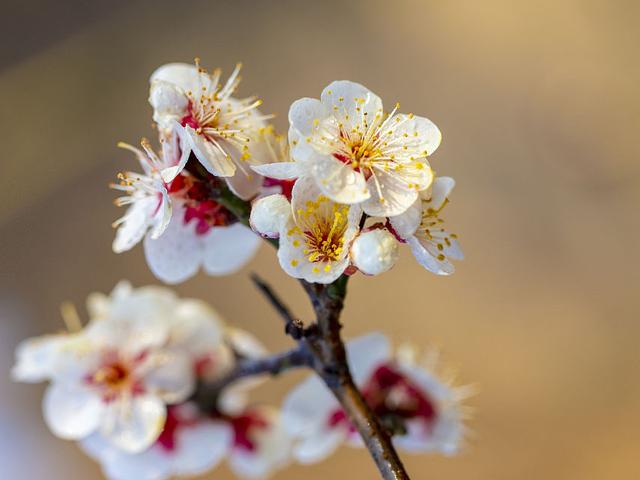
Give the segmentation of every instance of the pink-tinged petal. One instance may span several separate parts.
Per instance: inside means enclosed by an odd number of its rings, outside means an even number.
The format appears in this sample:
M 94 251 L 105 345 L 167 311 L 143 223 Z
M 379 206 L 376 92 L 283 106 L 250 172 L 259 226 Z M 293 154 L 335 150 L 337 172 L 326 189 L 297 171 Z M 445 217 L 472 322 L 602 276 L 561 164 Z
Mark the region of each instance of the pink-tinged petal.
M 291 205 L 284 195 L 276 194 L 258 199 L 253 202 L 250 217 L 250 224 L 253 230 L 258 233 L 269 238 L 277 238 L 284 227 L 291 218 L 292 214 Z
M 137 199 L 128 209 L 123 219 L 116 232 L 116 236 L 113 242 L 112 248 L 115 253 L 120 253 L 129 250 L 142 240 L 152 222 L 154 212 L 158 204 L 158 199 L 152 196 Z
M 367 185 L 364 175 L 342 162 L 331 156 L 321 156 L 313 163 L 312 173 L 319 187 L 327 197 L 338 203 L 351 204 L 363 202 L 371 197 L 370 189 Z
M 201 239 L 194 231 L 196 226 L 194 222 L 185 225 L 181 216 L 181 209 L 176 208 L 173 217 L 163 235 L 156 239 L 146 237 L 144 241 L 144 248 L 147 262 L 153 274 L 162 281 L 169 284 L 181 283 L 196 274 L 203 260 L 203 248 Z
M 334 453 L 341 444 L 347 439 L 348 433 L 346 429 L 342 428 L 336 428 L 324 427 L 303 438 L 296 444 L 293 451 L 293 455 L 298 462 L 302 464 L 310 464 L 319 462 Z
M 195 391 L 196 381 L 193 366 L 193 359 L 185 352 L 155 351 L 148 353 L 143 361 L 133 374 L 142 375 L 145 391 L 160 398 L 167 404 L 176 404 L 186 399 Z
M 303 170 L 298 162 L 278 162 L 276 163 L 272 163 L 252 166 L 251 168 L 262 176 L 282 180 L 291 180 L 295 179 L 303 174 Z
M 288 117 L 291 129 L 295 130 L 300 136 L 309 136 L 313 131 L 314 127 L 314 123 L 320 122 L 327 118 L 331 114 L 331 110 L 327 109 L 319 100 L 311 98 L 301 98 L 292 103 L 290 107 Z
M 217 466 L 228 452 L 233 441 L 233 431 L 227 422 L 202 421 L 194 425 L 179 429 L 177 433 L 177 444 L 172 464 L 174 475 L 200 475 Z
M 430 208 L 434 210 L 438 210 L 442 207 L 449 196 L 455 185 L 454 179 L 450 177 L 437 177 L 433 182 L 430 193 L 425 202 L 425 207 Z
M 256 410 L 261 419 L 267 422 L 267 426 L 254 428 L 251 434 L 251 439 L 254 443 L 255 448 L 251 451 L 235 448 L 231 452 L 229 463 L 231 470 L 238 476 L 242 478 L 255 479 L 265 478 L 270 473 L 286 465 L 290 457 L 291 439 L 287 434 L 282 425 L 277 410 L 267 407 L 262 407 Z
M 387 337 L 380 333 L 373 333 L 358 337 L 348 342 L 346 348 L 352 375 L 356 384 L 361 385 L 370 375 L 375 368 L 391 359 L 391 346 Z
M 96 430 L 101 422 L 104 411 L 104 404 L 99 396 L 89 389 L 79 385 L 56 382 L 48 387 L 43 400 L 43 408 L 44 418 L 51 431 L 59 438 L 75 440 L 83 438 Z
M 398 242 L 392 234 L 385 229 L 375 229 L 360 234 L 354 241 L 351 248 L 351 261 L 360 271 L 368 275 L 377 275 L 386 272 L 394 266 L 398 258 L 399 254 Z
M 204 237 L 203 267 L 206 272 L 211 275 L 225 275 L 233 273 L 237 271 L 241 268 L 252 258 L 259 247 L 261 242 L 261 238 L 250 229 L 241 224 L 237 223 L 227 227 L 218 227 L 212 228 L 208 234 Z
M 129 453 L 139 453 L 146 449 L 156 441 L 164 426 L 166 417 L 166 406 L 160 399 L 152 395 L 141 394 L 128 398 L 121 398 L 109 404 L 101 421 L 100 432 L 111 441 L 113 445 Z
M 227 177 L 226 181 L 229 188 L 235 195 L 244 200 L 249 200 L 255 197 L 260 192 L 263 181 L 264 180 L 262 176 L 245 166 L 246 172 L 239 169 L 237 170 L 235 175 L 231 177 Z
M 422 199 L 418 197 L 408 209 L 399 215 L 395 216 L 389 217 L 389 221 L 393 229 L 398 236 L 403 239 L 406 239 L 414 234 L 420 225 L 422 218 Z
M 373 119 L 377 113 L 382 113 L 383 107 L 381 99 L 376 95 L 365 87 L 357 83 L 349 81 L 343 80 L 333 82 L 324 89 L 321 95 L 321 101 L 333 115 L 340 119 L 345 125 L 361 125 L 365 112 L 368 119 Z
M 365 201 L 362 206 L 364 211 L 370 216 L 389 217 L 399 215 L 408 209 L 418 199 L 418 191 L 408 188 L 406 184 L 402 179 L 395 175 L 377 172 L 375 176 L 370 177 L 367 182 L 372 197 Z

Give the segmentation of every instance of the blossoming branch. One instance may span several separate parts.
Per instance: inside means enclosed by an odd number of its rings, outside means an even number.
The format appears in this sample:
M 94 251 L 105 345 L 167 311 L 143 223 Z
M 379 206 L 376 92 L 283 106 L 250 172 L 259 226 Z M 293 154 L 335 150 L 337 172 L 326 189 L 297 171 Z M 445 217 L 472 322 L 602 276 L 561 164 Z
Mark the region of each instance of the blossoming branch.
M 314 306 L 315 318 L 304 321 L 292 313 L 276 292 L 256 276 L 253 280 L 280 315 L 295 348 L 271 355 L 253 335 L 228 325 L 211 307 L 197 300 L 181 299 L 164 287 L 135 288 L 121 282 L 109 296 L 94 293 L 88 300 L 89 321 L 82 327 L 75 318 L 68 332 L 24 341 L 17 349 L 13 378 L 26 382 L 50 381 L 43 403 L 44 419 L 55 436 L 79 442 L 82 449 L 101 464 L 106 477 L 113 480 L 154 480 L 205 473 L 225 459 L 240 478 L 263 478 L 293 461 L 305 464 L 320 461 L 345 444 L 368 449 L 384 479 L 410 478 L 397 452 L 455 454 L 461 447 L 465 433 L 463 400 L 471 391 L 441 376 L 433 351 L 424 356 L 411 344 L 394 350 L 388 338 L 373 332 L 344 343 L 340 319 L 350 276 L 375 276 L 394 268 L 402 245 L 408 245 L 416 260 L 431 273 L 449 276 L 463 256 L 456 235 L 445 228 L 442 214 L 455 183 L 452 178 L 436 176 L 428 160 L 441 142 L 441 132 L 428 118 L 399 112 L 399 104 L 386 111 L 380 98 L 362 85 L 348 81 L 332 81 L 317 98 L 297 99 L 290 107 L 288 136 L 279 135 L 260 108 L 259 98 L 236 98 L 240 80 L 240 64 L 225 81 L 220 70 L 207 71 L 197 64 L 165 64 L 151 75 L 149 100 L 158 134 L 157 145 L 143 138 L 139 148 L 120 142 L 139 162 L 139 171 L 121 171 L 112 187 L 124 194 L 115 203 L 128 209 L 115 223 L 114 253 L 126 252 L 142 240 L 148 265 L 156 278 L 170 285 L 184 281 L 203 270 L 208 275 L 230 275 L 251 260 L 263 239 L 275 246 L 282 270 L 298 280 Z M 289 393 L 280 407 L 251 402 L 251 392 L 268 377 L 294 368 L 308 368 L 313 374 Z

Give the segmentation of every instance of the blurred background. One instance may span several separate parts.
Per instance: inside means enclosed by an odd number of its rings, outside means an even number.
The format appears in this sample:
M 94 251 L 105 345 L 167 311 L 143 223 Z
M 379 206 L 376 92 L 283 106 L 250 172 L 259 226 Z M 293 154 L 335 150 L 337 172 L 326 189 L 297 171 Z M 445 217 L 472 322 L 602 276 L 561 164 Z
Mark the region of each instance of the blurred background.
M 404 456 L 415 479 L 585 479 L 640 478 L 639 274 L 640 141 L 639 3 L 632 1 L 348 1 L 86 1 L 3 0 L 0 24 L 0 348 L 0 477 L 8 479 L 100 478 L 99 469 L 71 443 L 55 439 L 43 424 L 40 407 L 43 386 L 10 384 L 8 376 L 16 343 L 22 338 L 60 329 L 59 302 L 69 299 L 80 306 L 91 291 L 107 292 L 123 277 L 138 285 L 157 283 L 145 265 L 141 247 L 119 256 L 111 253 L 112 221 L 120 215 L 107 186 L 117 171 L 133 166 L 131 156 L 115 147 L 118 140 L 134 143 L 142 136 L 152 136 L 147 80 L 159 64 L 201 57 L 204 65 L 230 71 L 239 59 L 245 66 L 240 94 L 259 94 L 265 101 L 263 111 L 277 113 L 276 125 L 284 131 L 289 104 L 301 96 L 316 96 L 334 78 L 361 81 L 391 104 L 430 118 L 444 131 L 443 144 L 431 161 L 437 173 L 455 176 L 457 185 L 445 218 L 460 236 L 467 258 L 452 278 L 438 278 L 421 269 L 405 249 L 401 263 L 381 278 L 353 278 L 344 319 L 347 336 L 380 329 L 397 340 L 441 347 L 446 362 L 459 370 L 461 382 L 478 384 L 480 392 L 470 403 L 476 411 L 467 448 L 459 457 Z M 289 346 L 277 317 L 251 285 L 247 273 L 255 270 L 272 282 L 302 316 L 311 312 L 298 285 L 279 270 L 273 251 L 265 245 L 255 260 L 239 274 L 225 279 L 200 275 L 176 288 L 183 295 L 207 299 L 229 320 L 256 333 L 274 351 Z M 320 465 L 279 472 L 275 479 L 377 478 L 366 452 L 345 449 Z M 296 373 L 269 384 L 258 393 L 262 400 L 277 401 L 302 375 Z M 225 466 L 207 478 L 231 479 Z

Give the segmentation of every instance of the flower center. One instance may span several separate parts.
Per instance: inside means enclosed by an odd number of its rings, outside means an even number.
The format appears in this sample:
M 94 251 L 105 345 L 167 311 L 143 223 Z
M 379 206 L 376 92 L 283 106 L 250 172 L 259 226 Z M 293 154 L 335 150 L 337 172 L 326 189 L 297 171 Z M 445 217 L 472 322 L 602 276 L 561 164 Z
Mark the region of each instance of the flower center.
M 380 159 L 383 155 L 382 151 L 377 147 L 375 135 L 370 138 L 365 138 L 360 134 L 350 135 L 341 130 L 340 137 L 343 145 L 343 149 L 333 155 L 338 160 L 352 167 L 354 170 L 363 172 L 367 179 L 372 173 L 371 171 L 375 162 Z
M 229 420 L 234 430 L 234 447 L 251 452 L 255 451 L 257 446 L 255 441 L 252 437 L 252 434 L 255 429 L 266 429 L 269 425 L 268 421 L 256 412 L 254 411 L 249 411 L 239 416 L 230 418 Z
M 432 426 L 437 416 L 436 406 L 426 393 L 392 365 L 388 364 L 383 364 L 376 369 L 362 388 L 363 396 L 371 409 L 387 426 L 391 426 L 395 431 L 404 430 L 404 423 L 411 419 L 420 419 L 428 426 Z M 339 408 L 332 412 L 327 420 L 327 424 L 331 427 L 342 425 L 346 426 L 351 433 L 355 431 L 342 409 Z
M 348 223 L 348 206 L 329 202 L 327 197 L 320 195 L 316 201 L 307 201 L 305 209 L 298 209 L 297 216 L 298 226 L 302 232 L 307 248 L 303 252 L 310 262 L 326 262 L 338 260 L 344 249 L 344 236 Z

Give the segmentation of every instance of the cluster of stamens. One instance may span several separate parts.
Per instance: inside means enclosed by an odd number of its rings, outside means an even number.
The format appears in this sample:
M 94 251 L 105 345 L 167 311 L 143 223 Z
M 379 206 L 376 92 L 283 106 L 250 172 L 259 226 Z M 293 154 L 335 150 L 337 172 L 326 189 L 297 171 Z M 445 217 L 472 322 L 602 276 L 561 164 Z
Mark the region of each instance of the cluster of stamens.
M 301 238 L 304 243 L 302 253 L 306 256 L 308 261 L 314 263 L 326 263 L 324 269 L 328 272 L 331 268 L 331 262 L 336 261 L 342 256 L 344 249 L 344 237 L 348 224 L 348 206 L 330 202 L 326 196 L 321 195 L 314 201 L 307 201 L 304 208 L 298 209 L 296 213 L 296 225 L 287 234 Z M 301 247 L 301 241 L 297 238 L 293 240 L 294 247 Z M 292 259 L 292 265 L 296 267 L 297 261 Z M 314 272 L 319 272 L 319 268 L 314 266 Z

